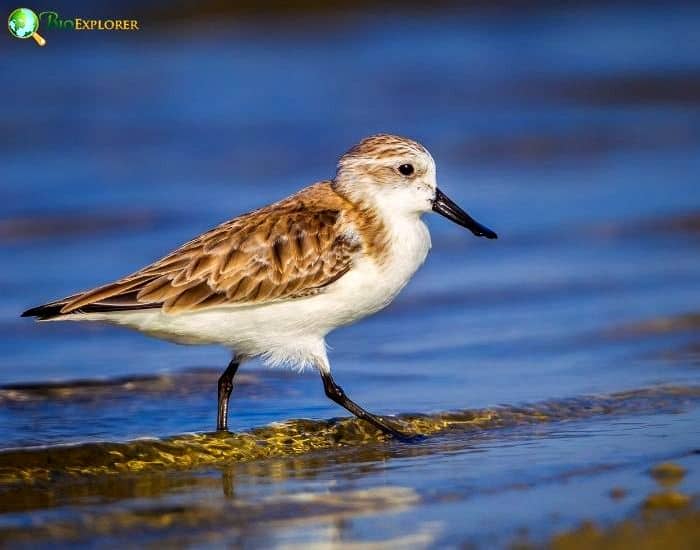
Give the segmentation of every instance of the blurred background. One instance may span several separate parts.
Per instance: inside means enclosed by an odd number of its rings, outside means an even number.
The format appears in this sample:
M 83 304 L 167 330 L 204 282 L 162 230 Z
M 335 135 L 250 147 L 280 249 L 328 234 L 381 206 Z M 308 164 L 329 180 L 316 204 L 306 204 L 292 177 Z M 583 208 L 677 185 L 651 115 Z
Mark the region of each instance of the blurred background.
M 434 244 L 427 263 L 389 309 L 329 336 L 335 377 L 360 404 L 381 414 L 422 413 L 428 422 L 444 411 L 543 403 L 568 411 L 556 423 L 441 435 L 418 449 L 377 441 L 295 459 L 284 456 L 248 465 L 225 462 L 189 473 L 157 473 L 100 484 L 92 478 L 56 490 L 58 475 L 0 486 L 14 498 L 0 510 L 0 533 L 34 545 L 57 537 L 92 544 L 159 541 L 269 545 L 371 543 L 413 547 L 444 545 L 503 545 L 524 534 L 539 542 L 588 518 L 604 524 L 634 515 L 654 483 L 645 473 L 656 460 L 675 459 L 690 471 L 683 490 L 698 492 L 698 368 L 700 364 L 700 6 L 695 2 L 463 2 L 306 2 L 203 2 L 174 7 L 171 2 L 34 3 L 33 11 L 55 10 L 63 18 L 139 19 L 139 32 L 75 32 L 40 28 L 46 47 L 8 37 L 2 42 L 6 83 L 0 90 L 0 266 L 0 448 L 24 450 L 24 462 L 60 444 L 84 445 L 209 431 L 215 426 L 215 381 L 229 359 L 227 350 L 168 344 L 117 328 L 69 323 L 36 324 L 18 317 L 24 309 L 128 274 L 220 222 L 333 176 L 338 156 L 363 137 L 380 131 L 405 135 L 424 143 L 437 161 L 439 186 L 477 219 L 498 232 L 499 241 L 479 239 L 440 218 L 428 217 Z M 325 398 L 317 374 L 264 370 L 256 362 L 244 367 L 232 400 L 231 428 L 236 432 L 305 417 L 320 422 L 346 414 Z M 601 394 L 626 403 L 637 391 L 650 392 L 620 415 L 589 415 Z M 0 472 L 19 467 L 9 450 L 0 454 Z M 205 501 L 231 513 L 222 519 L 200 508 Z M 621 483 L 629 497 L 613 501 L 608 491 Z M 138 522 L 146 513 L 160 522 Z

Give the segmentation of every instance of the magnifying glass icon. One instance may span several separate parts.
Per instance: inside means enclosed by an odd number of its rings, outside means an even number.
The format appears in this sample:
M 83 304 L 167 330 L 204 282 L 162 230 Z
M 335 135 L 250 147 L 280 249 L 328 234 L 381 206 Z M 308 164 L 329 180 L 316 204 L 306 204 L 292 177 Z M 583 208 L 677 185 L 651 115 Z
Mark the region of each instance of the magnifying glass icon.
M 17 8 L 11 12 L 8 18 L 8 29 L 11 35 L 17 38 L 22 39 L 33 38 L 39 46 L 45 46 L 46 40 L 37 32 L 39 27 L 39 18 L 34 11 L 28 8 Z

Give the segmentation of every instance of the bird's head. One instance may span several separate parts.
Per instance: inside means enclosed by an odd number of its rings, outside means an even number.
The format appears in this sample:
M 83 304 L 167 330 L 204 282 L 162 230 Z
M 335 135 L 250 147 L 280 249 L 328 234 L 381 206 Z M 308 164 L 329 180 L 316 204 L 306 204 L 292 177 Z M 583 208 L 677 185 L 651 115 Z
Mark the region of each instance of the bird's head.
M 386 134 L 377 134 L 364 139 L 341 157 L 338 164 L 334 185 L 340 192 L 351 200 L 366 203 L 387 212 L 418 216 L 431 210 L 470 230 L 477 236 L 484 236 L 492 239 L 497 237 L 496 233 L 477 222 L 452 201 L 437 187 L 435 162 L 427 149 L 417 142 L 407 138 Z

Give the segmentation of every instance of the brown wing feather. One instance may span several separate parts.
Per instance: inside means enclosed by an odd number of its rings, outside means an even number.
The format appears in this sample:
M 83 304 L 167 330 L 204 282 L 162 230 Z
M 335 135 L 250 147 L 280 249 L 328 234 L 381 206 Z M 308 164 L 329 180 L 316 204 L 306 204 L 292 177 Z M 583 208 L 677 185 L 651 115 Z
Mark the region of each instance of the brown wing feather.
M 191 241 L 162 259 L 121 280 L 66 299 L 59 313 L 63 314 L 109 304 L 119 304 L 119 309 L 159 307 L 170 314 L 226 304 L 250 304 L 289 299 L 311 295 L 340 278 L 350 269 L 353 256 L 362 246 L 345 232 L 340 217 L 341 209 L 348 203 L 325 182 L 313 186 L 286 200 L 227 222 Z

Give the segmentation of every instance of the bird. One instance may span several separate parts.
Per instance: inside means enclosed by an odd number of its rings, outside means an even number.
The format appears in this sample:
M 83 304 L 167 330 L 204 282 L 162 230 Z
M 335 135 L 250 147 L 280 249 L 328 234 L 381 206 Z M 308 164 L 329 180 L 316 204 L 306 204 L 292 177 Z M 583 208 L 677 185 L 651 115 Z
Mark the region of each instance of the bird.
M 431 235 L 422 217 L 432 211 L 471 231 L 475 236 L 496 239 L 497 234 L 471 217 L 437 187 L 435 160 L 424 146 L 409 138 L 388 134 L 367 136 L 340 157 L 333 179 L 317 182 L 280 201 L 233 218 L 200 235 L 155 262 L 113 282 L 29 309 L 21 315 L 43 321 L 71 321 L 100 322 L 127 327 L 153 337 L 182 344 L 219 344 L 231 350 L 232 358 L 218 380 L 217 431 L 228 431 L 229 404 L 234 378 L 241 364 L 257 357 L 266 365 L 316 369 L 320 374 L 326 396 L 359 418 L 370 423 L 389 436 L 400 440 L 412 437 L 352 401 L 332 376 L 325 339 L 329 332 L 384 309 L 399 294 L 425 260 L 431 247 Z

